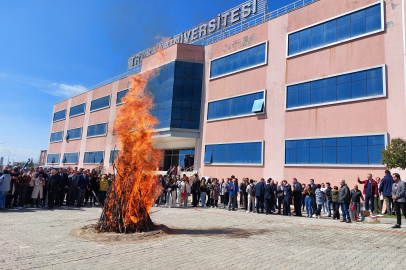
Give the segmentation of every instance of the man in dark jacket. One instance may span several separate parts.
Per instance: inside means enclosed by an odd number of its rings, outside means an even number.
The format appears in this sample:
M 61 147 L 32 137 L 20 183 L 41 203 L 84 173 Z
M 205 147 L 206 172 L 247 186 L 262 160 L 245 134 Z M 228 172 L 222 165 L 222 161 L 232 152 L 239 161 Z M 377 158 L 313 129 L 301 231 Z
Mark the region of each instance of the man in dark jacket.
M 78 189 L 77 188 L 78 179 L 80 175 L 78 171 L 75 171 L 73 174 L 68 177 L 68 187 L 67 200 L 67 205 L 74 205 L 76 198 Z
M 392 188 L 394 181 L 389 170 L 385 170 L 385 175 L 383 179 L 381 181 L 379 188 L 379 193 L 382 194 L 385 201 L 386 206 L 386 210 L 385 213 L 389 216 L 393 215 L 392 214 L 392 208 L 393 203 L 392 194 Z
M 197 174 L 194 175 L 195 178 L 191 186 L 192 200 L 192 205 L 193 207 L 197 207 L 198 203 L 198 193 L 200 189 L 200 181 Z
M 360 217 L 360 200 L 362 199 L 364 202 L 364 198 L 361 191 L 358 189 L 358 185 L 355 185 L 353 190 L 350 192 L 352 204 L 356 207 L 358 217 L 359 215 Z
M 310 181 L 311 189 L 313 190 L 312 199 L 312 209 L 314 214 L 317 208 L 315 193 L 316 189 L 317 189 L 317 185 L 314 183 L 314 179 L 310 179 Z
M 264 213 L 264 185 L 265 181 L 264 178 L 260 178 L 262 179 L 257 183 L 255 188 L 256 204 L 256 209 L 258 214 L 260 213 L 259 208 L 261 208 L 261 213 Z
M 329 182 L 327 182 L 326 185 L 325 196 L 326 194 L 326 202 L 328 213 L 328 217 L 331 217 L 331 204 L 332 200 L 331 195 L 331 190 L 332 190 L 331 186 Z
M 60 168 L 58 173 L 61 179 L 60 187 L 58 193 L 56 200 L 56 202 L 55 202 L 57 206 L 62 206 L 65 198 L 65 196 L 68 190 L 68 183 L 69 179 L 68 178 L 68 174 L 65 173 L 63 168 Z
M 291 214 L 290 208 L 292 197 L 292 192 L 291 185 L 285 180 L 282 181 L 283 185 L 283 191 L 284 195 L 283 208 L 283 214 L 286 215 L 290 216 Z
M 272 214 L 271 209 L 273 208 L 274 196 L 274 186 L 270 184 L 271 180 L 272 179 L 268 179 L 267 182 L 267 183 L 264 187 L 264 196 L 266 212 L 266 215 L 271 214 Z
M 345 181 L 346 180 L 342 179 L 340 181 L 341 188 L 340 186 L 338 197 L 338 203 L 339 203 L 341 207 L 342 213 L 343 218 L 341 222 L 344 222 L 351 223 L 351 220 L 349 214 L 350 193 L 350 191 L 348 187 L 345 183 Z
M 296 178 L 293 178 L 293 188 L 294 202 L 295 216 L 302 216 L 301 209 L 302 190 L 301 184 L 298 182 Z
M 89 177 L 86 170 L 85 170 L 82 172 L 84 173 L 79 176 L 78 186 L 77 188 L 78 190 L 76 204 L 77 207 L 81 207 L 84 205 L 82 205 L 85 194 L 88 189 L 89 179 Z
M 58 175 L 56 171 L 54 168 L 51 172 L 51 175 L 49 180 L 47 190 L 48 188 L 48 209 L 52 209 L 55 205 L 55 200 L 57 200 L 57 198 L 58 192 L 61 186 L 62 180 L 59 174 Z
M 281 212 L 281 208 L 283 204 L 284 198 L 284 191 L 283 182 L 281 182 L 281 185 L 277 186 L 277 190 L 276 194 L 277 192 L 278 206 L 278 213 L 276 214 L 282 214 Z

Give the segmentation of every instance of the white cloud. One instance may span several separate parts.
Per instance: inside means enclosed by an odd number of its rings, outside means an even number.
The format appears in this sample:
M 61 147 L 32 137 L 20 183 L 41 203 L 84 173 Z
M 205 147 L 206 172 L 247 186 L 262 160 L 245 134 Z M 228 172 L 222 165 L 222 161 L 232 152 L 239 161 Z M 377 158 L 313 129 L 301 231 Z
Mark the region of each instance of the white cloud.
M 67 97 L 79 94 L 87 90 L 85 86 L 79 85 L 70 85 L 62 83 L 52 82 L 47 80 L 12 74 L 0 72 L 0 80 L 12 82 L 17 84 L 24 85 L 35 88 L 42 92 L 55 96 Z

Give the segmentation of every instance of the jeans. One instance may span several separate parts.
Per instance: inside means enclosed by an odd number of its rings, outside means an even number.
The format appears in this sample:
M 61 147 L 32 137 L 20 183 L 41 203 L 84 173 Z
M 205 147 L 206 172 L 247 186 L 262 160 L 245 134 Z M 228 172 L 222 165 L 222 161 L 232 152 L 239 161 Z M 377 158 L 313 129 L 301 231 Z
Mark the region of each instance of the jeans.
M 322 207 L 323 213 L 326 213 L 327 211 L 327 203 L 326 205 L 327 201 L 323 201 L 323 203 Z
M 229 195 L 230 202 L 229 203 L 229 211 L 230 209 L 235 210 L 236 207 L 238 207 L 237 204 L 237 195 L 233 193 L 230 197 Z
M 331 216 L 331 201 L 327 199 L 325 202 L 326 204 L 327 211 L 329 216 Z
M 340 203 L 341 208 L 343 217 L 343 220 L 350 220 L 350 218 L 348 208 L 348 204 L 344 203 Z
M 261 212 L 265 212 L 264 211 L 264 205 L 263 198 L 260 196 L 256 196 L 257 201 L 256 204 L 257 213 L 259 213 L 259 211 L 260 213 L 259 208 L 261 208 Z
M 316 205 L 318 206 L 315 212 L 316 217 L 317 216 L 320 216 L 321 214 L 322 206 L 324 205 L 321 204 Z
M 290 215 L 291 213 L 290 206 L 291 202 L 291 198 L 289 198 L 285 196 L 284 198 L 283 205 L 283 214 L 286 215 Z
M 307 196 L 305 199 L 306 211 L 307 216 L 312 216 L 313 212 L 312 211 L 312 206 L 313 202 L 312 201 L 312 197 Z
M 205 205 L 206 196 L 206 192 L 202 192 L 201 191 L 200 196 L 202 207 L 206 206 Z
M 391 215 L 393 210 L 392 209 L 393 204 L 393 200 L 391 196 L 384 196 L 384 198 L 386 206 L 387 215 L 391 216 L 389 215 Z
M 393 205 L 396 213 L 397 219 L 397 224 L 400 225 L 401 225 L 401 208 L 403 213 L 405 216 L 406 214 L 406 203 L 404 202 L 400 202 L 394 201 Z
M 37 198 L 32 198 L 33 206 L 40 206 L 41 204 L 41 199 L 39 194 Z
M 360 202 L 353 202 L 353 204 L 356 208 L 358 218 L 360 215 Z
M 369 210 L 371 211 L 371 215 L 374 210 L 374 196 L 372 195 L 365 195 L 365 210 Z
M 5 206 L 6 196 L 8 192 L 9 191 L 0 191 L 0 208 L 4 208 Z
M 27 188 L 26 186 L 21 186 L 20 184 L 19 189 L 18 206 L 20 207 L 24 207 L 25 201 L 26 192 Z
M 248 195 L 248 206 L 247 211 L 250 211 L 255 212 L 255 196 Z M 252 211 L 251 209 L 252 206 Z

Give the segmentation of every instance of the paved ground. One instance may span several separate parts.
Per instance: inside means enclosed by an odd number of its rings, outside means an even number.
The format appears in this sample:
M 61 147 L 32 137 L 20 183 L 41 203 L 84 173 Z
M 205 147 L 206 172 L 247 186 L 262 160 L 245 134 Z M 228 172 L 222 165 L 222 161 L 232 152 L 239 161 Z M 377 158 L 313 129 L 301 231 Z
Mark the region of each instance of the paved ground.
M 356 223 L 346 224 L 330 219 L 312 219 L 248 213 L 242 211 L 230 212 L 223 209 L 191 209 L 154 207 L 151 217 L 155 223 L 164 224 L 172 228 L 177 228 L 176 234 L 164 239 L 134 244 L 108 245 L 80 239 L 70 236 L 71 230 L 93 222 L 101 215 L 98 207 L 80 209 L 74 208 L 57 209 L 52 211 L 38 209 L 0 212 L 0 269 L 167 269 L 338 269 L 406 269 L 406 227 L 399 230 L 391 229 L 392 225 Z

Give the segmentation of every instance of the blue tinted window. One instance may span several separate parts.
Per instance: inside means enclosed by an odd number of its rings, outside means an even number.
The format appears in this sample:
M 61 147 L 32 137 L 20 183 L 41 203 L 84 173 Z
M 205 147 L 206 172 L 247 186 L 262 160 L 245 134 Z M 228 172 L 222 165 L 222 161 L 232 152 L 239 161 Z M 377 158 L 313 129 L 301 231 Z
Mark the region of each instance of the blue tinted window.
M 75 128 L 77 129 L 72 129 L 67 131 L 67 132 L 68 137 L 69 135 L 68 140 L 79 139 L 81 138 L 82 132 L 82 128 Z
M 303 140 L 289 140 L 285 141 L 285 164 L 340 164 L 347 165 L 351 164 L 358 165 L 381 164 L 381 150 L 385 148 L 385 135 L 375 135 L 373 136 L 362 136 L 346 137 Z
M 72 117 L 78 115 L 84 114 L 85 112 L 85 103 L 81 104 L 80 104 L 70 108 L 70 111 L 69 116 Z
M 206 145 L 205 150 L 204 163 L 206 164 L 215 163 L 244 164 L 262 164 L 262 143 L 231 143 L 233 144 L 211 145 Z M 212 159 L 210 160 L 211 155 Z
M 47 159 L 47 164 L 59 164 L 59 156 L 61 155 L 57 154 L 48 154 Z
M 213 78 L 224 75 L 257 65 L 262 64 L 266 62 L 266 44 L 261 44 L 239 52 L 211 61 L 210 72 L 210 78 Z
M 92 111 L 104 108 L 109 107 L 110 103 L 110 96 L 105 96 L 107 97 L 100 98 L 92 101 L 91 104 L 90 111 Z
M 58 132 L 52 133 L 51 132 L 50 141 L 51 142 L 58 142 L 62 141 L 63 135 L 63 131 Z
M 261 93 L 256 93 L 237 97 L 223 100 L 219 101 L 209 102 L 208 105 L 208 109 L 207 120 L 217 119 L 221 118 L 225 118 L 240 115 L 248 115 L 253 113 L 257 113 L 263 111 L 263 92 L 259 92 Z M 256 103 L 257 107 L 253 108 Z
M 121 104 L 122 102 L 122 98 L 127 94 L 129 90 L 125 90 L 121 91 L 117 93 L 117 97 L 116 104 Z
M 373 32 L 382 28 L 381 21 L 381 4 L 379 4 L 366 8 L 338 18 L 300 31 L 295 33 L 289 34 L 288 41 L 288 55 L 292 55 L 325 45 L 331 44 L 337 41 L 341 41 L 367 33 Z
M 99 124 L 88 126 L 87 135 L 87 137 L 100 136 L 106 135 L 107 133 L 107 123 L 102 123 L 104 124 Z
M 382 68 L 375 68 L 369 70 L 332 77 L 326 79 L 313 81 L 289 86 L 287 88 L 287 101 L 286 99 L 287 108 L 291 108 L 313 104 L 319 104 L 338 101 L 348 100 L 365 97 L 382 95 L 384 93 L 383 70 Z M 303 91 L 308 89 L 308 91 Z
M 84 159 L 84 164 L 101 164 L 103 161 L 104 155 L 104 151 L 97 151 L 93 152 L 85 152 Z
M 54 113 L 53 120 L 54 122 L 57 121 L 65 119 L 66 115 L 66 109 L 58 112 L 56 112 Z
M 119 151 L 120 150 L 111 150 L 110 154 L 109 163 L 112 164 L 113 164 L 117 157 L 118 157 Z
M 79 153 L 77 152 L 75 153 L 65 153 L 62 159 L 62 163 L 67 164 L 76 164 L 78 163 Z

